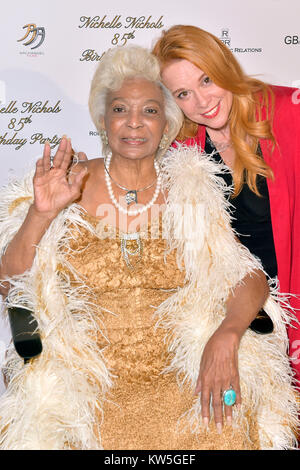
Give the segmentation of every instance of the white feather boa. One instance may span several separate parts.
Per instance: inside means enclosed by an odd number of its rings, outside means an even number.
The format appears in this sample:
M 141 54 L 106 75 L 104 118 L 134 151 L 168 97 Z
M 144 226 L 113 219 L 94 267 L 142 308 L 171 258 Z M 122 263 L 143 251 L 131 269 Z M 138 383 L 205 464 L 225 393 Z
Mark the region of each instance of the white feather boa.
M 25 306 L 34 312 L 42 337 L 43 351 L 40 357 L 25 365 L 10 346 L 5 368 L 9 381 L 7 390 L 0 400 L 0 449 L 101 449 L 101 442 L 95 438 L 96 410 L 101 411 L 101 403 L 112 380 L 94 338 L 101 307 L 93 305 L 93 294 L 72 271 L 77 281 L 72 283 L 61 268 L 73 269 L 67 263 L 62 251 L 67 249 L 72 233 L 69 228 L 69 223 L 84 227 L 93 232 L 93 227 L 85 220 L 79 207 L 74 204 L 61 213 L 53 222 L 41 241 L 31 270 L 10 280 L 12 286 L 7 302 L 8 306 Z M 206 156 L 199 153 L 197 148 L 180 147 L 170 151 L 163 161 L 163 183 L 168 192 L 168 202 L 164 216 L 164 233 L 168 239 L 168 250 L 177 249 L 178 263 L 184 267 L 188 283 L 159 306 L 156 313 L 159 327 L 166 328 L 166 339 L 173 358 L 167 369 L 177 372 L 180 381 L 187 382 L 194 388 L 197 379 L 200 359 L 205 345 L 226 314 L 224 305 L 229 293 L 246 274 L 261 266 L 243 245 L 237 243 L 231 229 L 222 180 L 215 175 L 222 169 Z M 261 336 L 247 329 L 239 347 L 239 367 L 243 404 L 240 411 L 235 411 L 235 426 L 239 425 L 248 410 L 257 416 L 261 449 L 284 449 L 296 446 L 294 431 L 298 423 L 296 394 L 292 386 L 292 375 L 287 355 L 288 342 L 286 328 L 291 315 L 276 302 L 277 294 L 274 290 L 264 306 L 274 323 L 274 333 Z M 21 225 L 33 200 L 32 173 L 21 181 L 9 184 L 0 194 L 0 257 Z M 202 425 L 200 401 L 196 400 L 193 409 L 189 411 L 188 416 L 193 431 Z

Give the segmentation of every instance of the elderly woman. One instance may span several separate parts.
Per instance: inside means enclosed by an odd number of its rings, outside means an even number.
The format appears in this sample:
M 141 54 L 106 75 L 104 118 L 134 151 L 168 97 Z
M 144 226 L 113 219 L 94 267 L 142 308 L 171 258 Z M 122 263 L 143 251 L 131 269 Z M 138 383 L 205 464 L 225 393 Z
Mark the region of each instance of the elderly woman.
M 300 220 L 298 216 L 300 209 L 299 185 L 300 165 L 299 153 L 300 111 L 299 91 L 287 87 L 271 86 L 257 79 L 246 75 L 232 53 L 220 40 L 210 33 L 194 26 L 186 25 L 176 25 L 165 31 L 156 43 L 153 50 L 160 63 L 163 82 L 170 90 L 185 116 L 184 125 L 178 137 L 188 145 L 198 145 L 208 153 L 214 152 L 214 160 L 225 163 L 231 172 L 223 175 L 226 185 L 234 185 L 234 192 L 231 197 L 233 213 L 232 226 L 237 231 L 240 241 L 256 256 L 260 259 L 264 268 L 270 277 L 278 276 L 281 292 L 296 294 L 290 299 L 298 317 L 300 306 Z M 294 322 L 288 332 L 290 340 L 290 353 L 296 373 L 296 380 L 300 380 L 299 341 L 299 324 Z
M 222 183 L 215 173 L 221 169 L 194 148 L 180 147 L 164 155 L 181 126 L 181 113 L 171 95 L 160 81 L 159 65 L 155 57 L 141 47 L 111 49 L 102 59 L 93 79 L 90 96 L 90 112 L 102 136 L 104 157 L 70 167 L 71 143 L 64 137 L 52 161 L 48 144 L 37 164 L 32 186 L 32 175 L 4 189 L 1 196 L 1 262 L 2 294 L 7 296 L 7 306 L 21 305 L 33 311 L 39 324 L 44 350 L 39 357 L 24 365 L 12 348 L 8 353 L 6 372 L 9 384 L 0 404 L 1 449 L 232 449 L 289 448 L 295 445 L 294 430 L 297 408 L 286 351 L 287 341 L 285 327 L 288 316 L 268 293 L 266 280 L 258 262 L 236 239 L 231 229 Z M 274 333 L 261 337 L 247 328 L 263 305 L 274 323 Z

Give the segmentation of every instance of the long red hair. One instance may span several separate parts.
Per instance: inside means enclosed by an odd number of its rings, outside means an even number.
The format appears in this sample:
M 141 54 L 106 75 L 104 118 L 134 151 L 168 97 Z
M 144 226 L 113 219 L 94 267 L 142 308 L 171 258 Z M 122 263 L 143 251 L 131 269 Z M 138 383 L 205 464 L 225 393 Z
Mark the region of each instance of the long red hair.
M 230 50 L 225 46 L 223 42 L 210 33 L 194 26 L 184 25 L 176 25 L 165 31 L 155 45 L 152 52 L 158 59 L 162 70 L 172 61 L 178 59 L 186 59 L 202 70 L 218 86 L 233 93 L 233 102 L 229 117 L 231 139 L 236 155 L 233 174 L 234 188 L 234 196 L 239 193 L 245 180 L 253 192 L 259 195 L 256 181 L 258 174 L 268 178 L 273 178 L 273 172 L 260 155 L 257 154 L 259 139 L 268 139 L 274 146 L 275 142 L 271 126 L 274 104 L 274 95 L 270 86 L 263 82 L 246 75 Z M 188 137 L 195 137 L 199 125 L 186 118 L 177 139 L 183 140 Z

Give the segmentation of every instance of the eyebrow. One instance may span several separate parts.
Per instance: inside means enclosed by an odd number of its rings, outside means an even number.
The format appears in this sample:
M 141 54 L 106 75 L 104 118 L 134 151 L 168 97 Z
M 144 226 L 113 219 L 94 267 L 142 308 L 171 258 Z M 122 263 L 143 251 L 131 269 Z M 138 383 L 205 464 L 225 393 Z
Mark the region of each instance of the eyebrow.
M 181 88 L 177 89 L 171 93 L 174 94 L 174 95 L 180 93 L 181 91 L 185 91 L 187 90 L 186 86 L 185 88 L 181 87 Z M 200 77 L 199 76 L 198 82 L 200 82 L 201 81 L 203 77 L 207 75 L 204 71 Z
M 160 107 L 162 107 L 162 105 L 158 100 L 154 99 L 149 99 L 145 101 L 145 104 L 149 103 L 153 103 L 153 102 L 157 104 Z M 110 101 L 110 105 L 111 104 L 115 101 L 125 101 L 126 103 L 127 99 L 123 97 L 116 97 L 114 98 Z

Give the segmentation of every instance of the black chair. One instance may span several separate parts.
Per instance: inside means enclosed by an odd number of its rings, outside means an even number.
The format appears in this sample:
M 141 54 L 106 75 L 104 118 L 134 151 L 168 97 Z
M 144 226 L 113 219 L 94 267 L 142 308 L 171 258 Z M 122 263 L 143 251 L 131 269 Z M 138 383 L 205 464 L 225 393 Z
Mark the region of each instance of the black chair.
M 273 332 L 274 328 L 273 322 L 266 312 L 262 309 L 261 309 L 258 314 L 257 316 L 252 322 L 249 327 L 251 330 L 258 334 L 264 335 L 265 334 L 269 334 Z
M 38 323 L 32 315 L 31 311 L 20 307 L 12 307 L 8 309 L 9 321 L 12 335 L 12 339 L 17 353 L 23 358 L 25 363 L 31 359 L 41 354 L 42 350 L 42 344 L 39 332 L 38 331 Z

